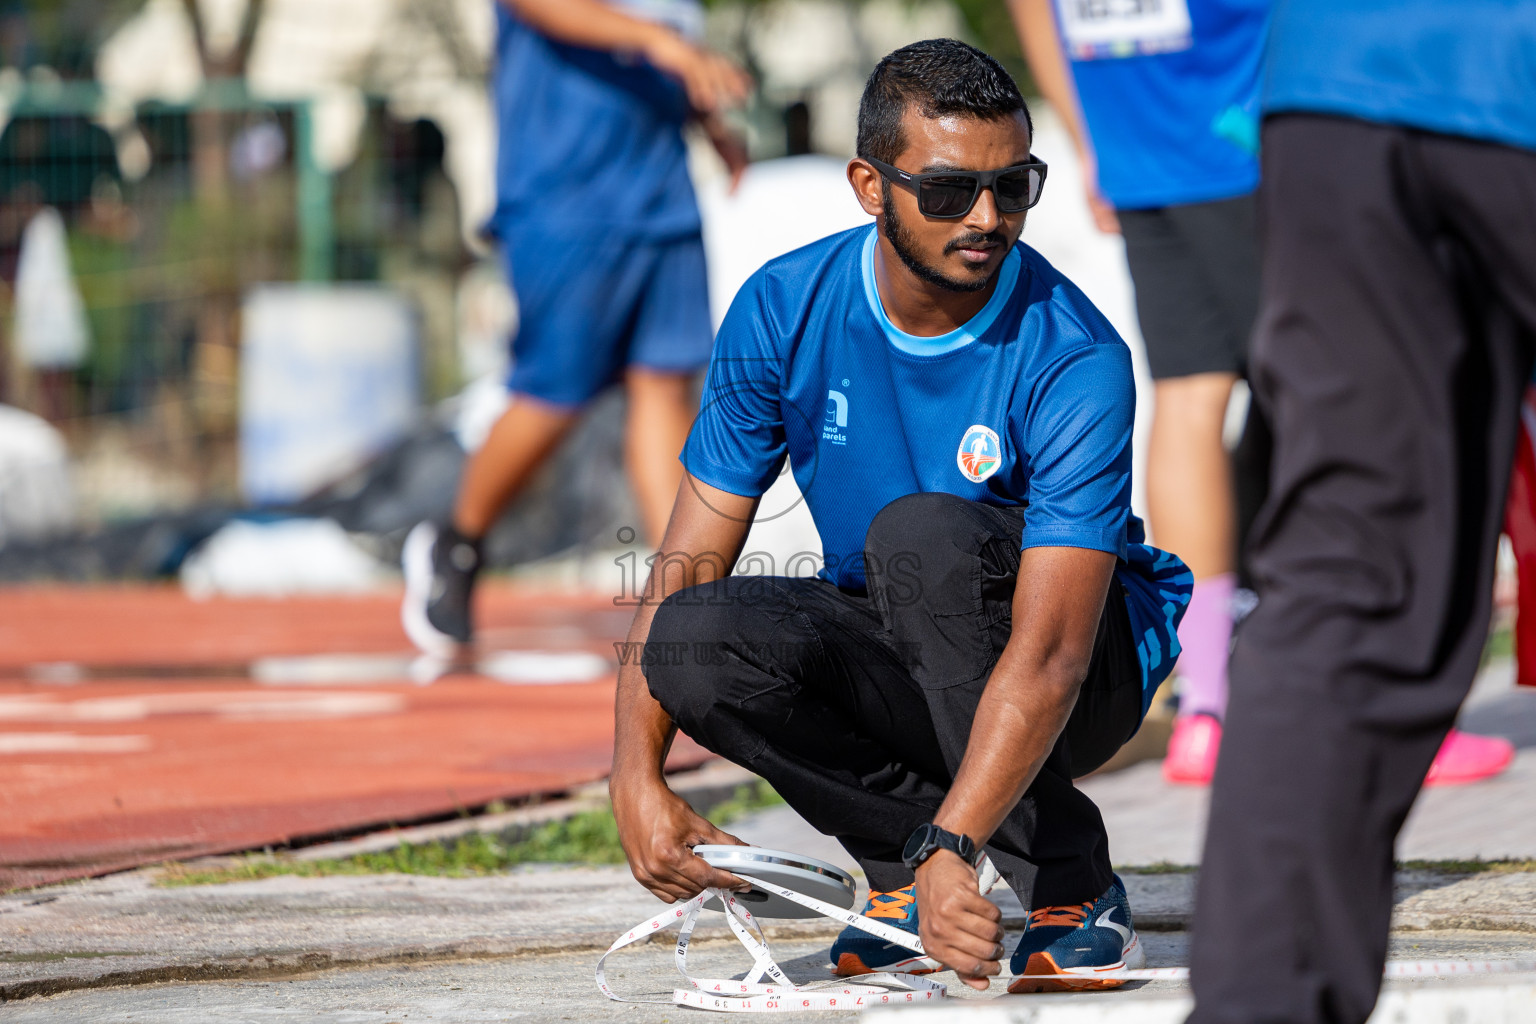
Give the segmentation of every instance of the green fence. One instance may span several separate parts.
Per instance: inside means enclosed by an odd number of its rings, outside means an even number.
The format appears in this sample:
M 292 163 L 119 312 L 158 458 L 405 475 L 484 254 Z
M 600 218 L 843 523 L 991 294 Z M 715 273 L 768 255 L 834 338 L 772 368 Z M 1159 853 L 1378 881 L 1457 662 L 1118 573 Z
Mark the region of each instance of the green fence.
M 380 103 L 371 104 L 355 161 L 334 174 L 322 170 L 315 159 L 314 121 L 307 103 L 267 103 L 250 97 L 239 82 L 214 83 L 192 105 L 145 104 L 110 130 L 97 121 L 102 98 L 90 82 L 29 87 L 13 100 L 0 144 L 0 322 L 7 357 L 0 364 L 0 401 L 40 413 L 64 431 L 80 466 L 85 513 L 108 517 L 234 496 L 240 299 L 250 284 L 274 281 L 388 281 L 410 292 L 424 309 L 429 394 L 452 387 L 452 297 L 455 278 L 469 258 L 459 238 L 457 208 L 442 170 L 442 137 L 431 124 L 394 122 Z M 44 206 L 59 210 L 67 230 L 69 259 L 86 311 L 91 343 L 79 365 L 30 367 L 12 343 L 12 308 L 18 258 L 26 227 Z

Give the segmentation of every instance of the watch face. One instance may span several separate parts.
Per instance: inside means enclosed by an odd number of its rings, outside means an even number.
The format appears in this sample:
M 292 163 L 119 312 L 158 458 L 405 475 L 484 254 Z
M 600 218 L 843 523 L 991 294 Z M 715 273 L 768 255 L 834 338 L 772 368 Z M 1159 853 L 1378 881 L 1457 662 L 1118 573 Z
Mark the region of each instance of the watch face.
M 909 864 L 922 856 L 925 851 L 933 844 L 932 833 L 934 829 L 934 825 L 928 824 L 920 827 L 909 837 L 902 854 L 903 861 Z

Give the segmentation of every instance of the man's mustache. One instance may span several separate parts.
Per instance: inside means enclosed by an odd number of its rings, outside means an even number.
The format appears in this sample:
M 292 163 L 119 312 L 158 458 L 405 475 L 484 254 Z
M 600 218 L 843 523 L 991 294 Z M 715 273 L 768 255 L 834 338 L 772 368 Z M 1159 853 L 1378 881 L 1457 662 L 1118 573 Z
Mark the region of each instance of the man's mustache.
M 989 233 L 971 233 L 955 239 L 946 244 L 944 251 L 945 256 L 961 249 L 978 249 L 1002 247 L 1006 244 L 1006 239 L 1000 232 Z

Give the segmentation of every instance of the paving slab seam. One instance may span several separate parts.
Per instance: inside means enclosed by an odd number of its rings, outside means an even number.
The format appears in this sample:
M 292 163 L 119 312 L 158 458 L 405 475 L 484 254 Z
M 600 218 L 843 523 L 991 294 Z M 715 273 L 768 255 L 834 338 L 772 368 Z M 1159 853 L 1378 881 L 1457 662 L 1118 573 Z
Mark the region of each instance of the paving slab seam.
M 1445 914 L 1410 914 L 1393 918 L 1392 931 L 1406 933 L 1424 931 L 1486 931 L 1536 933 L 1536 916 L 1527 915 Z
M 511 959 L 539 955 L 586 952 L 599 953 L 609 947 L 614 934 L 605 930 L 511 939 L 477 938 L 441 944 L 407 945 L 356 953 L 304 950 L 235 956 L 81 976 L 55 976 L 0 984 L 0 1003 L 91 989 L 224 980 L 278 980 L 327 972 L 401 965 Z M 1536 922 L 1485 915 L 1450 915 L 1416 914 L 1407 922 L 1393 921 L 1395 933 L 1462 931 L 1513 933 L 1536 933 Z M 764 931 L 771 942 L 834 938 L 840 928 L 831 920 L 767 926 Z M 1188 929 L 1189 915 L 1150 915 L 1137 921 L 1137 929 L 1149 932 L 1182 932 Z M 719 935 L 698 935 L 694 941 L 700 945 L 734 941 L 726 931 Z M 667 933 L 658 933 L 642 941 L 669 947 L 676 939 Z M 1003 923 L 1008 930 L 1021 929 L 1025 920 L 1008 916 Z
M 113 972 L 86 978 L 49 978 L 0 985 L 0 1004 L 57 996 L 72 992 L 171 984 L 193 984 L 220 981 L 270 981 L 298 979 L 351 970 L 365 970 L 405 965 L 416 966 L 513 960 L 544 955 L 592 952 L 607 948 L 608 939 L 590 932 L 565 936 L 549 936 L 504 947 L 498 940 L 469 941 L 435 946 L 404 947 L 375 955 L 354 956 L 306 951 L 223 958 L 192 964 L 164 965 L 152 968 Z M 797 925 L 769 928 L 769 939 L 788 940 L 814 938 L 814 930 Z M 696 937 L 693 944 L 701 947 L 732 946 L 736 940 L 727 932 Z M 675 938 L 670 933 L 659 933 L 641 940 L 637 945 L 671 946 Z M 1112 1015 L 1143 1005 L 1141 998 L 1133 998 L 1129 1005 L 1117 1009 L 1105 1007 Z M 1060 997 L 1031 997 L 1031 1003 L 1056 1002 Z M 1003 1003 L 1010 1010 L 1026 1009 L 1010 998 Z M 1011 1013 L 1006 1020 L 1016 1024 L 1020 1018 Z M 976 1009 L 968 1004 L 957 1004 L 956 1008 Z M 1490 978 L 1481 984 L 1497 983 Z M 1113 1020 L 1128 1019 L 1117 1014 Z
M 208 960 L 109 972 L 91 976 L 59 976 L 0 984 L 0 1004 L 78 991 L 172 983 L 279 980 L 330 972 L 394 966 L 511 959 L 551 954 L 601 952 L 610 946 L 614 936 L 608 932 L 589 932 L 524 939 L 474 939 L 438 945 L 404 946 L 353 955 L 312 950 L 223 957 Z M 768 940 L 790 941 L 834 937 L 839 928 L 807 924 L 765 927 Z M 694 937 L 692 945 L 702 947 L 737 942 L 729 932 Z M 636 945 L 673 946 L 675 934 L 660 932 L 637 941 Z

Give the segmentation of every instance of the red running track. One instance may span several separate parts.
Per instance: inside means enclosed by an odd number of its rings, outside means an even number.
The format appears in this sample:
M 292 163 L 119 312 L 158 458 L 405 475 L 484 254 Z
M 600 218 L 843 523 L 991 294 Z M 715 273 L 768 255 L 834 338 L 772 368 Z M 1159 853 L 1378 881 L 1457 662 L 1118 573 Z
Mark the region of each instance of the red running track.
M 554 653 L 557 658 L 597 654 L 609 660 L 579 681 L 550 685 L 512 684 L 466 671 L 421 686 L 408 679 L 409 649 L 399 630 L 395 593 L 352 598 L 190 601 L 174 587 L 23 588 L 0 590 L 0 888 L 34 885 L 167 859 L 246 849 L 437 816 L 495 801 L 556 792 L 605 776 L 611 754 L 614 641 L 626 632 L 630 611 L 602 597 L 524 591 L 490 584 L 481 593 L 482 647 Z M 699 748 L 680 740 L 672 761 L 679 767 L 705 759 Z M 289 659 L 277 674 L 261 668 L 274 657 Z

